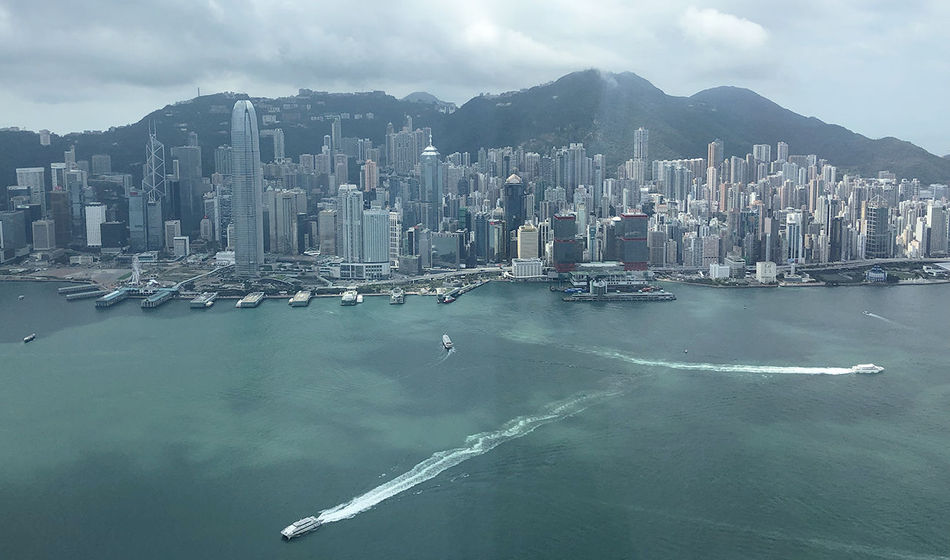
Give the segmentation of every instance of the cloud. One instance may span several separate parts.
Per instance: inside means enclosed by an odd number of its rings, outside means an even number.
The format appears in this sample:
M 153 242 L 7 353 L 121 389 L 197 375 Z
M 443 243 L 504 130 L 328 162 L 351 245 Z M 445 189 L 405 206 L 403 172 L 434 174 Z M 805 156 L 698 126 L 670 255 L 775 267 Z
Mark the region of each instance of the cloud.
M 939 153 L 950 151 L 944 131 L 950 126 L 943 93 L 950 88 L 943 24 L 950 16 L 950 1 L 932 0 L 901 4 L 863 0 L 803 0 L 777 18 L 774 5 L 756 0 L 679 0 L 548 0 L 544 4 L 506 0 L 435 4 L 430 0 L 364 0 L 358 4 L 304 0 L 166 0 L 146 3 L 117 0 L 86 0 L 78 11 L 73 0 L 0 0 L 0 101 L 6 109 L 0 124 L 65 131 L 133 122 L 157 107 L 194 96 L 195 92 L 234 91 L 269 97 L 292 94 L 299 88 L 334 91 L 381 89 L 398 96 L 422 89 L 459 104 L 480 92 L 499 92 L 529 87 L 584 68 L 636 72 L 670 94 L 687 95 L 718 84 L 748 87 L 791 109 L 875 135 L 894 135 L 918 141 L 930 138 Z M 852 86 L 869 76 L 887 77 L 855 103 Z
M 698 43 L 716 46 L 745 50 L 755 49 L 764 46 L 768 39 L 768 33 L 765 28 L 754 22 L 711 8 L 699 9 L 689 6 L 679 21 L 679 26 L 686 36 Z

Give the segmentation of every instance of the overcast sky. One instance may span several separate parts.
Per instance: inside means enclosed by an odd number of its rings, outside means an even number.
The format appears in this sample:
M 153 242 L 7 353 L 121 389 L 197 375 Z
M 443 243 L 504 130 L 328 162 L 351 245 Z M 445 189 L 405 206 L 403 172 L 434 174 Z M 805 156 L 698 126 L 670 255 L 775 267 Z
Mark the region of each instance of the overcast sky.
M 536 85 L 584 68 L 635 72 L 671 95 L 687 95 L 718 85 L 745 86 L 794 111 L 842 125 L 871 137 L 894 136 L 914 142 L 939 155 L 950 153 L 950 34 L 950 1 L 800 0 L 777 2 L 734 0 L 707 2 L 671 0 L 629 1 L 612 0 L 447 2 L 383 1 L 335 2 L 295 0 L 168 0 L 146 3 L 111 0 L 0 0 L 0 125 L 65 132 L 127 124 L 164 105 L 203 93 L 235 91 L 257 96 L 291 95 L 300 87 L 333 91 L 382 89 L 399 97 L 420 89 L 460 104 L 482 91 L 494 93 Z

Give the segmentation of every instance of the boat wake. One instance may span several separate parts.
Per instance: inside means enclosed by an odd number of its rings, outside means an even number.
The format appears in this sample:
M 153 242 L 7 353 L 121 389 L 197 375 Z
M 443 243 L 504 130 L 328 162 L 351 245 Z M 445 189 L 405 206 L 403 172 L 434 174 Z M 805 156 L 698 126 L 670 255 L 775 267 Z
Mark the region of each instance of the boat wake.
M 891 324 L 900 325 L 900 323 L 874 313 L 865 310 L 864 314 L 868 317 L 874 318 Z
M 723 373 L 756 373 L 779 374 L 820 375 L 841 375 L 854 373 L 851 367 L 820 367 L 798 366 L 777 366 L 746 364 L 721 364 L 677 362 L 643 359 L 616 352 L 599 352 L 602 356 L 622 360 L 632 364 L 681 370 L 709 371 Z
M 437 452 L 405 473 L 342 504 L 321 511 L 316 517 L 323 523 L 330 523 L 354 517 L 384 501 L 410 489 L 469 459 L 485 454 L 503 443 L 526 436 L 540 427 L 578 414 L 591 405 L 611 397 L 620 395 L 623 391 L 618 389 L 577 395 L 569 399 L 550 404 L 539 414 L 514 418 L 497 430 L 468 436 L 464 446 Z

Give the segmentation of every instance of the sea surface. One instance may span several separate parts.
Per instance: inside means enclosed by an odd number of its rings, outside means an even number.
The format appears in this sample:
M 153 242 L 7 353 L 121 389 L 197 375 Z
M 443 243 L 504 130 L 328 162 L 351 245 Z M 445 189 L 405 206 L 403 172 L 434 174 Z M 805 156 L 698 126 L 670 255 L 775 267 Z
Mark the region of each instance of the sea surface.
M 402 307 L 372 296 L 356 307 L 340 307 L 338 299 L 317 299 L 307 308 L 290 308 L 284 300 L 268 300 L 257 309 L 236 309 L 224 299 L 207 311 L 193 311 L 182 301 L 144 312 L 133 299 L 101 311 L 91 301 L 65 302 L 52 284 L 0 283 L 0 559 L 358 558 L 362 559 L 863 558 L 925 559 L 950 557 L 950 286 L 730 290 L 671 285 L 676 302 L 596 304 L 563 302 L 544 285 L 488 284 L 447 305 L 412 295 Z M 281 528 L 309 514 L 327 522 L 318 531 L 288 543 L 280 539 Z M 846 368 L 869 361 L 887 368 L 878 375 L 854 375 Z M 457 347 L 449 354 L 439 345 L 445 332 Z

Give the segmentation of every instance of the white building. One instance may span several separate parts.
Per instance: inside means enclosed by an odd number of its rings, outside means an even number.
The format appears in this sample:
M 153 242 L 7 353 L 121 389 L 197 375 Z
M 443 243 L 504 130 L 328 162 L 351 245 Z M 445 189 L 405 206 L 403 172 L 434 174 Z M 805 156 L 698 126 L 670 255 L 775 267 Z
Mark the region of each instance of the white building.
M 756 280 L 761 283 L 772 283 L 776 282 L 777 276 L 777 268 L 776 263 L 769 261 L 761 261 L 756 263 Z
M 710 279 L 717 280 L 728 279 L 730 276 L 730 267 L 727 265 L 721 265 L 717 263 L 709 263 L 709 275 Z
M 85 222 L 87 247 L 102 247 L 101 228 L 101 224 L 105 223 L 106 219 L 106 207 L 100 203 L 93 203 L 85 206 Z
M 356 185 L 344 184 L 339 187 L 337 203 L 337 217 L 336 254 L 342 258 L 344 262 L 353 263 L 362 262 L 362 252 L 363 244 L 362 240 L 363 194 Z
M 523 278 L 540 277 L 543 273 L 543 264 L 541 258 L 516 258 L 512 260 L 512 276 L 515 278 Z

